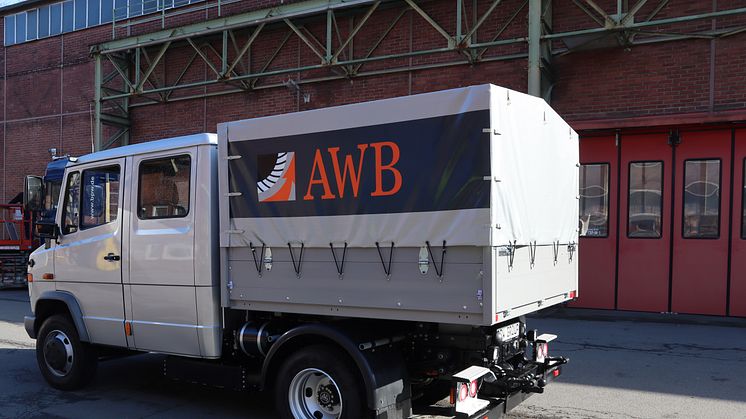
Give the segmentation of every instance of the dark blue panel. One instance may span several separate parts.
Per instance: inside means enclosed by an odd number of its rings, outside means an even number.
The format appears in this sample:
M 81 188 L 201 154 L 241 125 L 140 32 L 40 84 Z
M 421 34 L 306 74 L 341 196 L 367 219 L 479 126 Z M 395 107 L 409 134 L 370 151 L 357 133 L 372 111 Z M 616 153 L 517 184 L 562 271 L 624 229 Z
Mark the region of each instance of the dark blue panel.
M 54 4 L 50 6 L 50 35 L 57 35 L 62 33 L 62 4 Z
M 16 36 L 15 43 L 20 43 L 25 42 L 26 38 L 26 13 L 20 13 L 16 15 Z
M 115 0 L 114 3 L 114 16 L 116 20 L 126 19 L 128 10 L 127 5 L 127 0 Z
M 241 196 L 231 197 L 231 217 L 281 217 L 438 211 L 489 207 L 490 182 L 486 181 L 490 173 L 489 135 L 483 134 L 482 129 L 490 125 L 488 110 L 417 120 L 276 138 L 230 142 L 229 154 L 243 157 L 229 162 L 231 192 L 241 192 Z M 259 203 L 258 186 L 269 188 L 280 185 L 282 179 L 295 183 L 295 196 L 289 199 L 282 192 L 282 201 L 266 196 Z M 352 181 L 357 182 L 357 197 Z M 294 152 L 290 160 L 285 153 Z
M 4 45 L 11 45 L 15 43 L 15 15 L 5 17 L 4 22 L 5 33 L 4 34 Z
M 142 1 L 143 5 L 143 14 L 153 13 L 154 12 L 158 10 L 158 4 L 159 4 L 158 0 L 144 0 Z
M 113 15 L 113 0 L 101 0 L 101 23 L 108 23 L 112 21 Z
M 86 0 L 75 0 L 75 30 L 87 28 L 87 9 Z
M 43 6 L 38 9 L 38 37 L 43 38 L 48 37 L 50 33 L 50 24 L 49 26 L 50 11 L 49 6 Z
M 63 5 L 63 32 L 70 32 L 74 30 L 74 7 L 73 0 L 68 0 Z
M 88 21 L 87 26 L 89 27 L 97 25 L 100 23 L 100 6 L 101 0 L 88 0 L 88 8 L 87 12 L 88 16 Z
M 37 39 L 38 35 L 37 26 L 38 13 L 36 9 L 27 11 L 27 29 L 26 40 L 33 40 Z

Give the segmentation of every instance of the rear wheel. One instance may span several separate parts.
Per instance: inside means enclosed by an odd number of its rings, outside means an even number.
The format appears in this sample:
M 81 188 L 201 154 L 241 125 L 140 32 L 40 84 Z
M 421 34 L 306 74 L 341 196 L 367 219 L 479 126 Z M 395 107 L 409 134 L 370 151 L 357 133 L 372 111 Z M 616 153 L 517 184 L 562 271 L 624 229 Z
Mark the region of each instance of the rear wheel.
M 94 377 L 97 365 L 97 357 L 95 351 L 88 345 L 80 341 L 77 330 L 68 317 L 60 315 L 54 315 L 45 320 L 40 330 L 36 343 L 36 349 L 37 363 L 44 378 L 52 387 L 62 390 L 74 390 L 82 387 Z
M 275 385 L 275 400 L 278 413 L 282 418 L 309 419 L 355 419 L 369 417 L 371 413 L 366 407 L 361 384 L 353 363 L 346 360 L 346 355 L 333 347 L 326 345 L 313 345 L 292 354 L 283 364 L 279 370 Z

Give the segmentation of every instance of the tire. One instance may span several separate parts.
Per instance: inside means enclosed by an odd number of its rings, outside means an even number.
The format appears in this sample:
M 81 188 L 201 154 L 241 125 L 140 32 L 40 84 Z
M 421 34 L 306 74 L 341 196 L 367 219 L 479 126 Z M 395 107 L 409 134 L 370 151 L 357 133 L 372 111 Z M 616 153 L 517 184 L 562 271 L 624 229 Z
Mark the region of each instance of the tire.
M 60 390 L 73 390 L 81 388 L 90 382 L 95 375 L 97 364 L 97 356 L 95 351 L 91 346 L 80 341 L 76 328 L 68 317 L 60 315 L 53 315 L 46 319 L 40 329 L 36 342 L 36 355 L 39 368 L 44 378 L 50 386 Z
M 363 394 L 363 387 L 356 371 L 357 367 L 340 350 L 328 345 L 313 345 L 291 354 L 280 367 L 275 382 L 275 405 L 279 417 L 286 419 L 358 419 L 372 416 L 372 412 L 367 408 Z

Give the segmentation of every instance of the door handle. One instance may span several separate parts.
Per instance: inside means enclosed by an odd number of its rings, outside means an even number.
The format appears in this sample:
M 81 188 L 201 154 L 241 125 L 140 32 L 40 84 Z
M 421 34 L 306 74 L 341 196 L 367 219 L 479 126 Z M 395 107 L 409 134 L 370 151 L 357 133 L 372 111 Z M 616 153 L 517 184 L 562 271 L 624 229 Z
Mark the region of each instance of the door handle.
M 104 260 L 111 261 L 120 261 L 121 257 L 112 253 L 110 253 L 102 258 L 104 258 Z

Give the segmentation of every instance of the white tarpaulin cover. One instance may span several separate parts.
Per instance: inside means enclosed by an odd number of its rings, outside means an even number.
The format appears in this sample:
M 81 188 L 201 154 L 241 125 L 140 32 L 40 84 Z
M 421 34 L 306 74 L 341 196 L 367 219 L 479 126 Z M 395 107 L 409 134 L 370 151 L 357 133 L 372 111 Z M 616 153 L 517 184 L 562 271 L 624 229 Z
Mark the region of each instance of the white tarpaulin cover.
M 489 246 L 564 243 L 577 242 L 578 199 L 578 136 L 543 100 L 489 84 L 229 123 L 219 125 L 220 179 L 221 196 L 230 196 L 230 207 L 221 204 L 221 246 L 243 246 L 249 243 L 286 247 L 288 243 L 302 243 L 307 247 L 328 247 L 330 243 L 355 247 L 373 247 L 378 243 L 400 247 L 420 247 L 427 241 L 439 245 L 445 240 L 448 246 Z

